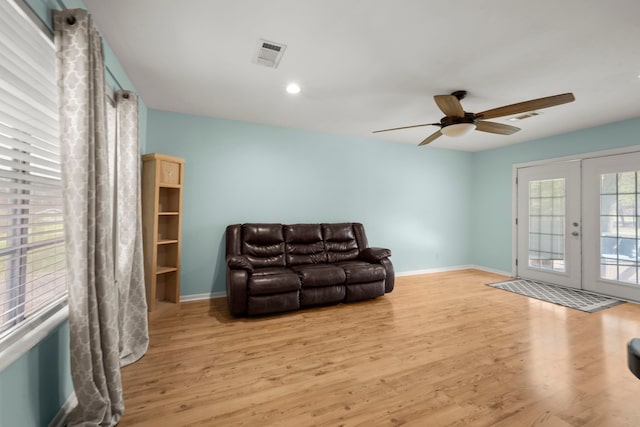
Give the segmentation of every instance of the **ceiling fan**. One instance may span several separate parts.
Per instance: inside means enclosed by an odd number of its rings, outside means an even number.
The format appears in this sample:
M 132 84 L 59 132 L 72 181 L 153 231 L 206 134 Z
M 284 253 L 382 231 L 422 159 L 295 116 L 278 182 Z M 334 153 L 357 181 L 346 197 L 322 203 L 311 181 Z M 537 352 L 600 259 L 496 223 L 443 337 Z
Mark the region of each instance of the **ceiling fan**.
M 520 130 L 520 128 L 495 122 L 485 120 L 528 112 L 572 102 L 576 99 L 572 93 L 566 93 L 522 102 L 496 108 L 477 113 L 465 112 L 460 102 L 467 94 L 465 90 L 454 91 L 451 95 L 438 95 L 434 96 L 435 103 L 445 115 L 438 123 L 429 123 L 374 131 L 374 133 L 426 126 L 439 126 L 441 129 L 430 135 L 419 144 L 420 146 L 428 144 L 443 135 L 452 136 L 459 136 L 464 135 L 474 130 L 497 134 L 510 135 Z

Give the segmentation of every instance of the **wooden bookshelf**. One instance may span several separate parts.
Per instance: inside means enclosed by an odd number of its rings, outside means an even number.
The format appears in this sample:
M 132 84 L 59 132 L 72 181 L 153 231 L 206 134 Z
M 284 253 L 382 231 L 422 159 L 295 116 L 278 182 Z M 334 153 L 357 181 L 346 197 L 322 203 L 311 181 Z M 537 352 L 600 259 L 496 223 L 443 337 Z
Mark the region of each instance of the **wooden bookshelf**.
M 179 310 L 180 302 L 180 258 L 183 178 L 184 174 L 184 160 L 179 158 L 157 153 L 153 153 L 142 156 L 142 211 L 145 269 L 146 292 L 148 308 L 150 316 Z

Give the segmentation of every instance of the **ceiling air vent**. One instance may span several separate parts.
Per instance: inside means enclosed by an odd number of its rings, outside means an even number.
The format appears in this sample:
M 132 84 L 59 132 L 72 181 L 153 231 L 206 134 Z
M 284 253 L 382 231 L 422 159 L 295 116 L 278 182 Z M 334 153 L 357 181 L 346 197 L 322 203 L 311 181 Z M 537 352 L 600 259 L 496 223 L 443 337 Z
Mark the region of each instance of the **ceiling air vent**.
M 258 41 L 257 52 L 254 59 L 254 63 L 273 68 L 277 68 L 280 61 L 286 49 L 286 45 L 261 39 Z
M 525 113 L 508 119 L 508 121 L 518 121 L 533 117 L 541 114 L 540 112 L 534 111 L 530 111 L 532 112 Z

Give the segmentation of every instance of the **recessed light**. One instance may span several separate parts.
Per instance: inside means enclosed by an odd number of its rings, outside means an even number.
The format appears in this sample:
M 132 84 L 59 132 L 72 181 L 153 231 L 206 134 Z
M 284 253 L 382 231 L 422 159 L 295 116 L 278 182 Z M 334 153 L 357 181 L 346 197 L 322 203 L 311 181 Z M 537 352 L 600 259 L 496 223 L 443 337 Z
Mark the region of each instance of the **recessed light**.
M 301 89 L 299 85 L 295 83 L 291 83 L 286 87 L 286 91 L 290 94 L 296 94 L 300 93 Z

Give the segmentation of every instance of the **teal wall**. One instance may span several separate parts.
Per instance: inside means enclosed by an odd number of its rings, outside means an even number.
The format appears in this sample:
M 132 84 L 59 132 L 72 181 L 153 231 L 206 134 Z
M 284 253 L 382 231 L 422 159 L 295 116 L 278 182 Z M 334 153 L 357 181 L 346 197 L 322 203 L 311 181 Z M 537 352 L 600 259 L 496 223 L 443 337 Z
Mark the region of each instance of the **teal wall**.
M 164 153 L 186 158 L 185 175 L 181 292 L 184 296 L 224 291 L 224 229 L 227 224 L 246 222 L 284 222 L 360 221 L 364 223 L 372 246 L 385 246 L 392 248 L 394 264 L 398 272 L 471 264 L 511 272 L 512 164 L 640 144 L 640 119 L 634 119 L 478 153 L 461 152 L 319 133 L 153 110 L 149 110 L 147 151 Z
M 599 151 L 627 146 L 640 145 L 640 118 L 633 119 L 528 142 L 497 149 L 474 153 L 472 161 L 473 169 L 472 179 L 473 185 L 471 224 L 471 264 L 511 272 L 512 259 L 512 164 Z
M 471 194 L 471 153 L 461 152 L 299 130 L 150 110 L 147 150 L 185 158 L 185 172 L 181 290 L 182 296 L 225 291 L 224 234 L 226 225 L 247 222 L 268 222 L 289 223 L 358 221 L 365 225 L 370 245 L 391 248 L 397 272 L 465 264 L 469 261 L 469 213 Z
M 68 323 L 65 321 L 42 341 L 19 359 L 0 372 L 0 426 L 16 427 L 47 426 L 73 391 L 69 366 Z M 105 59 L 106 65 L 124 89 L 136 90 L 105 40 Z M 28 3 L 44 22 L 50 23 L 51 9 L 59 7 L 56 0 L 27 0 Z M 146 138 L 146 128 L 147 108 L 140 98 L 140 132 L 141 144 L 143 151 Z M 86 8 L 81 0 L 62 0 L 67 8 Z M 111 86 L 116 87 L 113 78 L 107 73 L 108 82 Z
M 0 426 L 13 427 L 46 426 L 59 410 L 73 390 L 70 373 L 68 346 L 69 342 L 68 325 L 66 321 L 62 326 L 58 328 L 23 356 L 0 373 Z

